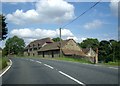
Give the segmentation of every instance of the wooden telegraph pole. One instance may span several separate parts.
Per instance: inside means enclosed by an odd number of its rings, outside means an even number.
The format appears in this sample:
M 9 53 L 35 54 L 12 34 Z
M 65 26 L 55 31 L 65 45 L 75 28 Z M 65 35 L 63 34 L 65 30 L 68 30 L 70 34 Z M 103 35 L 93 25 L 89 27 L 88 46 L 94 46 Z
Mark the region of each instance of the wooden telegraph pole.
M 61 37 L 61 28 L 59 29 L 60 33 L 60 58 L 62 56 L 61 45 L 61 40 L 62 42 Z

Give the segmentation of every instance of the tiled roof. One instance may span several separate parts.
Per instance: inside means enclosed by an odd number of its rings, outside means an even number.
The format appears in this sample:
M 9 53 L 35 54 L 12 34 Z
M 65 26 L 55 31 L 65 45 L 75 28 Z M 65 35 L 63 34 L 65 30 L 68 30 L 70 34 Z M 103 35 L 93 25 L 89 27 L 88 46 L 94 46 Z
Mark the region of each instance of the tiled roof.
M 83 48 L 82 50 L 85 54 L 89 52 L 88 51 L 91 49 L 89 48 Z
M 86 55 L 90 50 L 90 48 L 84 48 L 82 50 Z M 96 53 L 95 49 L 93 49 L 91 48 L 95 53 Z
M 41 48 L 39 51 L 43 51 L 54 50 L 60 49 L 60 42 L 52 42 L 54 43 L 50 43 Z M 61 48 L 66 44 L 69 40 L 62 40 L 61 43 Z
M 63 54 L 68 55 L 76 55 L 85 56 L 85 54 L 81 51 L 75 50 L 71 50 L 65 49 L 67 50 L 64 49 L 62 50 Z
M 52 43 L 54 41 L 52 39 L 48 38 L 43 38 L 45 39 L 36 40 L 32 42 L 28 45 L 27 46 L 26 48 L 33 47 L 33 46 L 36 47 L 43 47 L 41 46 L 45 43 Z

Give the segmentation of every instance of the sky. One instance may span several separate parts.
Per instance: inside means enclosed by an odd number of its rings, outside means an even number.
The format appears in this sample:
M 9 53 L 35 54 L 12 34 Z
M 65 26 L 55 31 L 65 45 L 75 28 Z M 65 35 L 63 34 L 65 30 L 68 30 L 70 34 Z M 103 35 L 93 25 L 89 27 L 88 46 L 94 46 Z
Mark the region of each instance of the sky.
M 32 1 L 32 0 L 28 2 L 27 0 L 23 0 L 23 2 L 21 2 L 18 0 L 18 2 L 17 2 L 13 0 L 6 0 L 2 1 L 2 15 L 3 13 L 6 17 L 6 19 L 8 30 L 8 37 L 7 39 L 10 37 L 13 37 L 15 35 L 21 38 L 23 38 L 27 46 L 31 41 L 48 37 L 52 38 L 59 37 L 59 28 L 65 25 L 74 19 L 86 10 L 95 4 L 97 2 L 82 2 L 74 1 L 68 2 L 68 0 L 44 0 Z M 62 29 L 62 39 L 69 39 L 71 38 L 80 43 L 81 42 L 87 38 L 97 38 L 99 41 L 104 40 L 108 40 L 113 39 L 118 40 L 118 4 L 119 3 L 110 1 L 111 2 L 101 2 L 94 7 L 94 8 L 90 10 L 85 14 L 75 21 Z M 4 47 L 5 42 L 6 40 L 0 43 L 0 47 Z

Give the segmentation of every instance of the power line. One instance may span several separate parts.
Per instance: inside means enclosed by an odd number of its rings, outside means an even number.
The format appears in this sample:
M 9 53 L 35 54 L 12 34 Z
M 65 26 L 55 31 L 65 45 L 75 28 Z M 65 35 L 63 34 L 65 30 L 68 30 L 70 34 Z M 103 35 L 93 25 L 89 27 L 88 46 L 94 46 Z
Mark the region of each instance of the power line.
M 74 22 L 76 20 L 83 15 L 93 8 L 99 3 L 100 3 L 101 0 L 100 0 L 97 2 L 92 6 L 81 14 L 77 17 L 76 18 L 69 22 L 65 25 L 60 28 L 63 28 Z

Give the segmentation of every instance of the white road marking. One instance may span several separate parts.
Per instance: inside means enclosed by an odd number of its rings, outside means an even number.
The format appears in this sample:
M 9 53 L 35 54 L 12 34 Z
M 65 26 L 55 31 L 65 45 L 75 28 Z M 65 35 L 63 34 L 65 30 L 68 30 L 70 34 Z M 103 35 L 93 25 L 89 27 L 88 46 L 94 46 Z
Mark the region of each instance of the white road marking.
M 0 78 L 1 77 L 10 69 L 12 65 L 12 61 L 10 59 L 10 64 L 6 70 L 0 74 Z
M 43 62 L 37 61 L 35 62 L 40 63 L 41 63 Z
M 100 65 L 93 65 L 96 66 L 102 66 Z
M 45 64 L 44 65 L 52 69 L 54 69 L 52 66 Z
M 83 85 L 84 86 L 85 86 L 85 84 L 72 77 L 65 73 L 61 71 L 59 71 L 59 73 L 71 79 L 79 84 Z
M 30 61 L 35 61 L 31 59 L 30 59 Z
M 109 67 L 109 68 L 114 69 L 119 69 L 114 67 Z

